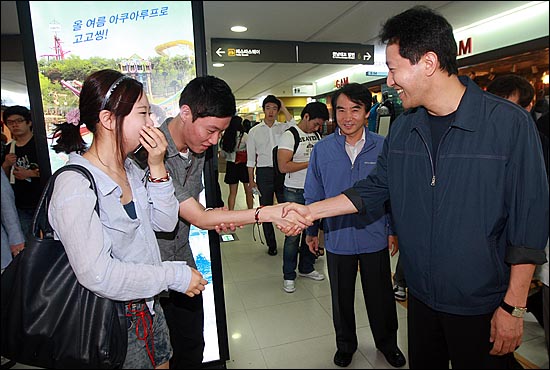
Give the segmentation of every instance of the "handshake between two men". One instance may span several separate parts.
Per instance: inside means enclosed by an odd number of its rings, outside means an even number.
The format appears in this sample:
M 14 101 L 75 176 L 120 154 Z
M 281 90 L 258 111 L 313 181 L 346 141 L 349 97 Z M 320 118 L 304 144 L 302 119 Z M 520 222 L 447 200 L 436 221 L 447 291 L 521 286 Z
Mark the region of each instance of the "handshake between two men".
M 276 224 L 277 228 L 288 236 L 295 236 L 299 234 L 306 228 L 313 225 L 313 221 L 323 218 L 347 214 L 356 213 L 358 210 L 347 196 L 340 194 L 340 195 L 307 205 L 297 204 L 299 203 L 288 202 L 272 206 L 268 206 L 256 209 L 256 213 L 259 217 L 255 218 L 257 222 L 263 222 L 262 212 L 266 217 L 265 222 L 272 222 Z M 319 242 L 317 237 L 313 237 L 307 236 L 306 241 L 312 253 L 316 253 L 319 247 Z
M 288 236 L 294 236 L 298 235 L 306 228 L 313 225 L 313 221 L 323 218 L 354 213 L 358 211 L 347 196 L 341 194 L 337 196 L 306 205 L 290 202 L 267 206 L 261 206 L 255 209 L 236 211 L 229 211 L 225 208 L 202 214 L 197 226 L 208 229 L 215 229 L 218 233 L 232 231 L 247 224 L 269 222 L 274 223 L 279 230 Z M 308 238 L 315 245 L 310 245 L 310 250 L 315 253 L 319 244 Z M 252 213 L 254 217 L 254 221 L 252 221 Z M 228 222 L 228 216 L 232 220 Z

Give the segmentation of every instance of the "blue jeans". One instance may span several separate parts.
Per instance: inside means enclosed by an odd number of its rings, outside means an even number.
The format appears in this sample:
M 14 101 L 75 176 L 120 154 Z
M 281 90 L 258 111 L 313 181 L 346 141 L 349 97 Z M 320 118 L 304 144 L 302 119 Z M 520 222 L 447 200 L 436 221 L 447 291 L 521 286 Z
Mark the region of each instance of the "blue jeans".
M 169 361 L 173 353 L 169 337 L 169 332 L 163 310 L 157 299 L 155 299 L 154 307 L 155 315 L 151 315 L 145 303 L 139 303 L 131 309 L 147 312 L 142 320 L 135 315 L 127 316 L 128 330 L 128 348 L 126 358 L 122 368 L 125 369 L 149 369 L 154 368 L 148 354 L 154 355 L 155 365 L 157 366 Z M 138 339 L 145 337 L 146 332 L 147 345 L 144 340 Z M 132 314 L 127 306 L 126 314 Z M 151 322 L 153 331 L 149 332 Z
M 301 235 L 295 236 L 285 236 L 283 255 L 283 270 L 284 280 L 295 280 L 298 255 L 300 255 L 298 267 L 299 272 L 307 274 L 314 271 L 315 255 L 309 251 L 309 248 L 305 241 L 306 234 L 304 231 Z M 305 204 L 303 189 L 288 188 L 285 185 L 284 192 L 285 201 L 289 202 L 293 202 L 301 204 Z
M 35 209 L 17 208 L 21 229 L 25 238 L 26 238 L 29 231 L 32 231 L 32 224 L 35 211 Z

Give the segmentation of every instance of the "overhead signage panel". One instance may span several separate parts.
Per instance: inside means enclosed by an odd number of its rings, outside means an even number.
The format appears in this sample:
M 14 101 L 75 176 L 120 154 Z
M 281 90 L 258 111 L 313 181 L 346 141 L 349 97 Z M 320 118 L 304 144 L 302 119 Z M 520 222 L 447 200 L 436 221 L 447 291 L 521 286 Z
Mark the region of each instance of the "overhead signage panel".
M 237 39 L 211 39 L 212 62 L 256 62 L 279 63 L 296 63 L 296 44 L 291 42 L 284 41 L 249 40 Z
M 300 63 L 333 64 L 361 64 L 370 65 L 374 64 L 374 45 L 351 44 L 341 43 L 301 43 L 299 46 L 299 52 L 298 59 Z
M 344 43 L 301 42 L 266 40 L 228 39 L 211 38 L 212 62 L 254 62 L 277 63 L 303 63 L 326 64 L 357 64 L 374 65 L 374 45 L 352 44 Z

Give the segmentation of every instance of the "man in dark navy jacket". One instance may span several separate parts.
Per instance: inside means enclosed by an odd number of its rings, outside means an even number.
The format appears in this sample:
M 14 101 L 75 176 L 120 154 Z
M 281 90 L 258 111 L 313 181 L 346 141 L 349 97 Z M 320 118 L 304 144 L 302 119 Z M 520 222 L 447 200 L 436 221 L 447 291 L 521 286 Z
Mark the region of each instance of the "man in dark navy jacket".
M 389 70 L 387 84 L 397 91 L 406 111 L 395 120 L 375 168 L 370 175 L 339 195 L 307 206 L 293 204 L 285 208 L 285 214 L 293 209 L 312 220 L 355 212 L 368 213 L 390 198 L 395 231 L 399 236 L 400 255 L 409 289 L 408 314 L 409 368 L 448 368 L 450 360 L 452 368 L 510 368 L 516 365 L 513 353 L 522 342 L 523 320 L 530 282 L 536 265 L 546 262 L 544 249 L 548 235 L 549 211 L 548 185 L 538 133 L 526 110 L 482 90 L 467 77 L 458 77 L 457 50 L 452 28 L 444 18 L 427 7 L 414 7 L 389 19 L 382 27 L 380 39 L 387 44 L 386 59 Z

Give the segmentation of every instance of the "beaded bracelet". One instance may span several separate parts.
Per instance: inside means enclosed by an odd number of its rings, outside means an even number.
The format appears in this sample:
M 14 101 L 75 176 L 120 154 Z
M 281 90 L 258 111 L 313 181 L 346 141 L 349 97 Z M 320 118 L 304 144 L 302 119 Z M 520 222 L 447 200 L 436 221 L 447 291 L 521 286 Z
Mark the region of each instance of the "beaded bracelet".
M 261 224 L 259 220 L 259 213 L 261 209 L 261 208 L 265 207 L 263 205 L 258 207 L 257 206 L 255 213 L 255 221 L 257 225 L 260 225 Z
M 149 174 L 148 181 L 154 183 L 160 183 L 169 181 L 170 177 L 168 171 L 164 177 L 152 177 L 151 174 Z

